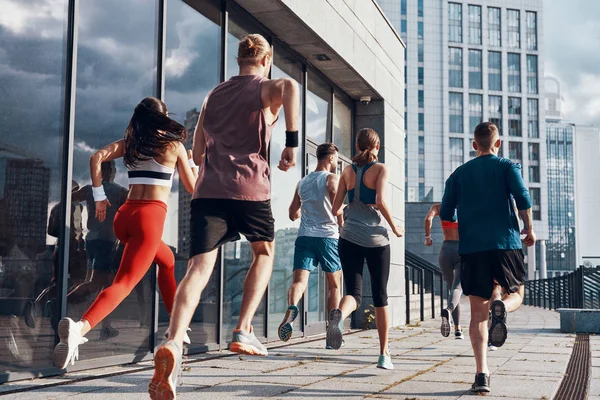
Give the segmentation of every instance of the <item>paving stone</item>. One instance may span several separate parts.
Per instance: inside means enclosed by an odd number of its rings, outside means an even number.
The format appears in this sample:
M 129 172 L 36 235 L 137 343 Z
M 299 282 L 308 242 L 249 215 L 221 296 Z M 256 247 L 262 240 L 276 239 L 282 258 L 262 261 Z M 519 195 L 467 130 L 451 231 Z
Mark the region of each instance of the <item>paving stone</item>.
M 403 399 L 408 398 L 416 398 L 420 400 L 439 399 L 457 399 L 464 395 L 469 388 L 471 384 L 439 383 L 432 383 L 431 385 L 427 385 L 420 381 L 408 381 L 382 392 L 381 395 L 385 397 L 386 396 Z

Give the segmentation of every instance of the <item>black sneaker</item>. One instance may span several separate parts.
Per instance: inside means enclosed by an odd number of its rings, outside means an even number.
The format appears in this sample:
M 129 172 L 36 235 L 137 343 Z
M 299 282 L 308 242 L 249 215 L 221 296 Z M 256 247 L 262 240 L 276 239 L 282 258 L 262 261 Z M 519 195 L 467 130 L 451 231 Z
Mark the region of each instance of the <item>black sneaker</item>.
M 458 340 L 463 340 L 464 338 L 464 336 L 462 330 L 456 330 L 455 333 L 455 339 Z
M 489 329 L 489 343 L 494 346 L 501 347 L 505 342 L 507 338 L 507 329 L 506 320 L 507 314 L 506 309 L 504 304 L 501 300 L 497 300 L 492 303 L 491 310 L 491 325 Z
M 472 393 L 473 392 L 480 393 L 489 393 L 490 391 L 490 379 L 489 374 L 481 373 L 477 374 L 476 375 L 475 380 L 471 388 Z
M 450 335 L 451 329 L 452 318 L 449 310 L 444 308 L 441 312 L 441 320 L 442 318 L 441 326 L 440 330 L 443 337 L 447 337 Z

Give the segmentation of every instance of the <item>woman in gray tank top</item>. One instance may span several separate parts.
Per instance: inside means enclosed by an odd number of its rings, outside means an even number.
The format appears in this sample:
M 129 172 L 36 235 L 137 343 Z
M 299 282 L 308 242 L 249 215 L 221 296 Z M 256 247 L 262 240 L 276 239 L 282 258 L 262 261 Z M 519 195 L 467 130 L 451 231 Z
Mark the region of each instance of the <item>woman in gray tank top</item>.
M 347 295 L 342 298 L 339 308 L 330 311 L 327 338 L 329 344 L 335 349 L 341 347 L 343 320 L 360 306 L 362 298 L 362 276 L 365 260 L 371 277 L 372 294 L 380 343 L 380 354 L 377 367 L 385 369 L 393 369 L 388 346 L 389 315 L 387 297 L 387 286 L 390 268 L 390 251 L 388 231 L 382 220 L 387 221 L 393 233 L 398 237 L 403 236 L 403 230 L 395 225 L 393 218 L 385 200 L 385 192 L 388 182 L 388 167 L 376 161 L 381 142 L 378 135 L 373 129 L 362 129 L 357 136 L 356 145 L 357 154 L 353 159 L 353 164 L 345 169 L 340 179 L 338 189 L 333 206 L 333 215 L 341 215 L 344 201 L 347 194 L 349 203 L 344 212 L 344 224 L 340 232 L 339 249 Z

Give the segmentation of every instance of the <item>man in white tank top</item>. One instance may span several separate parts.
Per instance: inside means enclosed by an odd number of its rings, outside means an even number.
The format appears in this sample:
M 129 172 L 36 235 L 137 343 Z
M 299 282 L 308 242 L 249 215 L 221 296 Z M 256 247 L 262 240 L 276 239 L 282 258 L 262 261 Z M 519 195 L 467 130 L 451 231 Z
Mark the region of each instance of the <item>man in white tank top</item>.
M 278 331 L 279 338 L 284 341 L 288 341 L 292 337 L 293 329 L 293 323 L 299 312 L 297 305 L 306 290 L 310 274 L 319 263 L 327 278 L 328 296 L 328 309 L 337 308 L 341 295 L 341 265 L 338 253 L 339 222 L 332 212 L 332 205 L 337 189 L 339 178 L 335 173 L 338 162 L 338 149 L 334 144 L 325 143 L 318 146 L 317 151 L 318 164 L 314 172 L 307 175 L 298 183 L 295 194 L 289 209 L 289 216 L 292 221 L 302 218 L 295 245 L 293 276 L 293 282 L 288 293 L 288 309 Z

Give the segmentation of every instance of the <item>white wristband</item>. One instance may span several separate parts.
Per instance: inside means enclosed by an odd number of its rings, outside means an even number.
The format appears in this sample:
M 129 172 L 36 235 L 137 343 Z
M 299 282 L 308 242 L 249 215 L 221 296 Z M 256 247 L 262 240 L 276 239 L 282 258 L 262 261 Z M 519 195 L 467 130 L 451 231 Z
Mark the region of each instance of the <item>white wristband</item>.
M 197 166 L 192 158 L 190 158 L 189 160 L 188 158 L 188 163 L 191 168 L 198 168 L 198 166 Z
M 107 197 L 104 190 L 103 186 L 97 187 L 93 187 L 92 185 L 92 192 L 95 203 L 96 202 L 105 200 Z
M 425 239 L 429 239 L 432 237 L 430 236 L 425 236 Z

